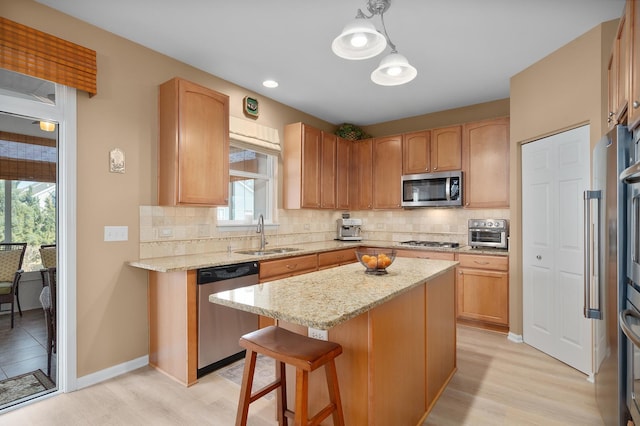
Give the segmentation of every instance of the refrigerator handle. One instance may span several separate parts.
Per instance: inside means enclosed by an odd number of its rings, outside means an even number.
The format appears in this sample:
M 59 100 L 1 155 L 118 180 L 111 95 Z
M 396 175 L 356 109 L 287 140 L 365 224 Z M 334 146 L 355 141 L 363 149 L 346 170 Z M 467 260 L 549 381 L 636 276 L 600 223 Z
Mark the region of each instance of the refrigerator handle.
M 584 192 L 584 317 L 590 319 L 602 319 L 602 310 L 600 305 L 601 297 L 601 287 L 599 281 L 599 274 L 596 275 L 596 288 L 598 292 L 597 304 L 597 308 L 591 306 L 591 249 L 591 200 L 597 200 L 597 217 L 595 229 L 598 234 L 596 242 L 598 246 L 594 248 L 593 252 L 595 253 L 594 260 L 596 263 L 599 257 L 601 240 L 600 235 L 600 213 L 601 191 L 594 191 L 588 190 Z
M 640 320 L 640 315 L 631 309 L 626 309 L 619 313 L 619 319 L 620 327 L 627 338 L 633 342 L 636 347 L 640 347 L 640 337 L 635 333 L 633 331 L 631 327 L 627 321 L 627 317 L 632 317 L 636 319 L 636 320 Z
M 620 180 L 627 184 L 634 184 L 640 182 L 640 162 L 638 162 L 625 169 L 620 175 Z

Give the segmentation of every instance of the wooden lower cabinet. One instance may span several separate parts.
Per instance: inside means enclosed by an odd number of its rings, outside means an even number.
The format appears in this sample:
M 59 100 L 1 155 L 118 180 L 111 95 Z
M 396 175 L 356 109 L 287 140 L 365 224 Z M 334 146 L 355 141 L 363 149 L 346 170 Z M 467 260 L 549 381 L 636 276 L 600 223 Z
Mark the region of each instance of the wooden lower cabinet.
M 182 384 L 189 386 L 197 382 L 197 293 L 196 274 L 195 270 L 176 272 L 149 272 L 148 310 L 149 316 L 149 364 Z
M 448 260 L 453 261 L 455 258 L 455 254 L 452 252 L 428 251 L 423 250 L 403 249 L 396 249 L 396 256 L 399 257 L 416 258 L 427 259 L 444 260 Z
M 356 248 L 349 248 L 347 249 L 335 250 L 333 251 L 318 253 L 318 270 L 326 269 L 351 263 L 358 262 L 355 254 Z
M 328 330 L 328 340 L 342 344 L 343 353 L 335 359 L 346 425 L 417 425 L 423 423 L 428 413 L 456 370 L 455 274 L 453 269 L 356 317 Z M 326 405 L 328 397 L 324 368 L 320 368 L 310 374 L 309 395 L 309 412 L 315 413 Z M 298 333 L 307 335 L 307 327 L 280 321 L 278 325 Z M 287 389 L 295 389 L 295 370 L 287 365 Z M 289 406 L 294 406 L 294 392 L 288 392 Z M 329 417 L 327 424 L 332 424 Z
M 278 259 L 261 261 L 260 263 L 259 282 L 276 280 L 310 272 L 317 270 L 317 254 L 313 254 L 300 256 L 289 257 Z
M 457 319 L 461 322 L 502 331 L 508 331 L 509 317 L 508 289 L 509 285 L 508 268 L 508 257 L 504 256 L 470 255 L 460 253 L 457 275 Z

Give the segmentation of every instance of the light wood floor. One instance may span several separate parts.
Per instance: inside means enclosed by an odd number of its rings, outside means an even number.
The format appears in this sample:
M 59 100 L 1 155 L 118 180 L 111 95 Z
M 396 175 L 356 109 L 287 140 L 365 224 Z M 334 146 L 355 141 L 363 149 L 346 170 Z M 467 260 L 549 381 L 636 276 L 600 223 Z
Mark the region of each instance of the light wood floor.
M 460 326 L 458 330 L 458 371 L 424 425 L 602 425 L 593 396 L 593 385 L 587 382 L 584 375 L 526 345 L 509 342 L 504 334 L 483 331 Z M 0 415 L 0 424 L 61 425 L 230 425 L 234 423 L 239 387 L 214 373 L 202 378 L 197 385 L 186 388 L 150 368 L 144 368 L 79 391 L 61 395 Z M 275 425 L 273 418 L 274 400 L 268 401 L 263 398 L 251 405 L 249 425 Z

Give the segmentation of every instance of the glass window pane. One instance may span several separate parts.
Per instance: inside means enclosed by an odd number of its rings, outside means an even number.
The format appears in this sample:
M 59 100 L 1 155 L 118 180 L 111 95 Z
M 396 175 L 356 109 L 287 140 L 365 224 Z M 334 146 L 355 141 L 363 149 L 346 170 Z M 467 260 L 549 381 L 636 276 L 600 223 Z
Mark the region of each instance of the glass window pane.
M 259 174 L 267 174 L 268 156 L 264 154 L 249 150 L 232 146 L 230 148 L 230 170 L 247 172 Z

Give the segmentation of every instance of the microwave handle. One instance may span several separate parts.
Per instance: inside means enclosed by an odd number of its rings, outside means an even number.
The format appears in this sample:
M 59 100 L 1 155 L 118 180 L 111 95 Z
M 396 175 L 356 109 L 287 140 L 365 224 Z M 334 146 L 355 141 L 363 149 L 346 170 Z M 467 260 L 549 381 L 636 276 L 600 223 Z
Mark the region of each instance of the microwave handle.
M 451 201 L 451 190 L 450 192 L 451 184 L 451 178 L 447 176 L 445 186 L 445 191 L 446 199 L 447 201 Z
M 598 300 L 598 308 L 591 308 L 591 262 L 592 258 L 591 245 L 591 200 L 597 199 L 597 209 L 596 232 L 598 235 L 597 241 L 598 247 L 594 247 L 594 261 L 599 262 L 599 257 L 601 240 L 600 235 L 600 215 L 601 191 L 592 191 L 588 190 L 584 192 L 584 317 L 588 319 L 602 319 L 602 311 L 600 305 L 602 298 L 600 293 L 601 289 L 599 278 L 599 274 L 595 277 L 597 289 L 599 295 Z

